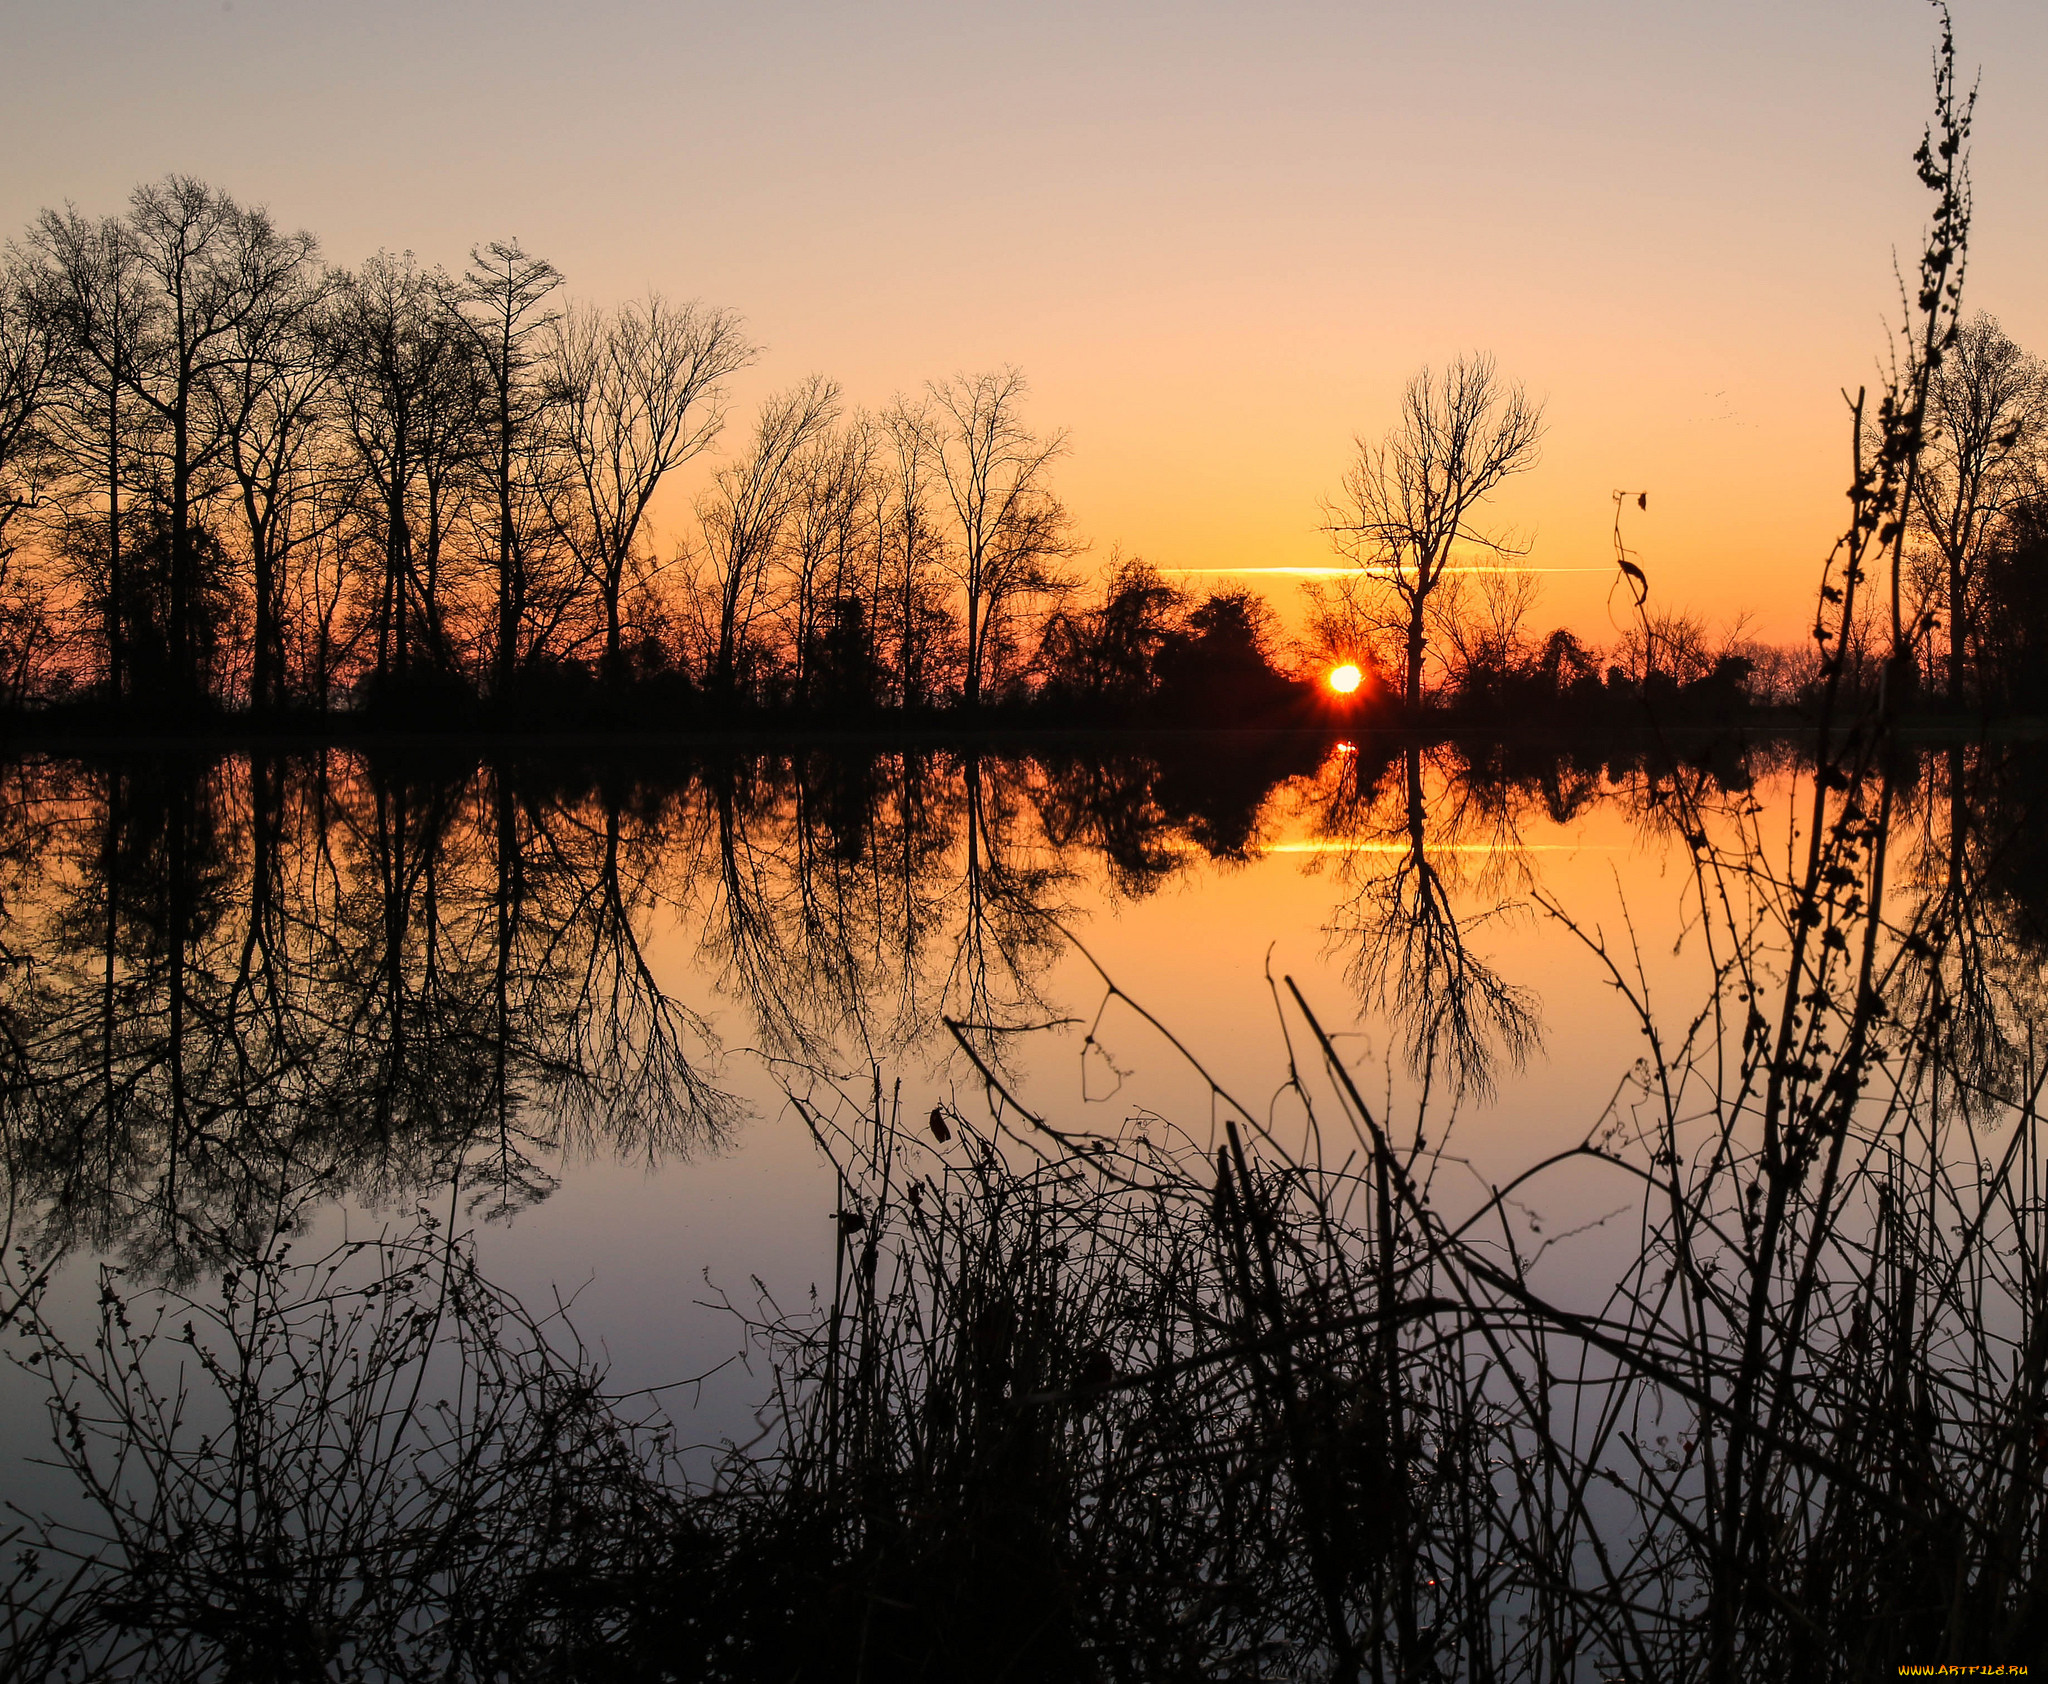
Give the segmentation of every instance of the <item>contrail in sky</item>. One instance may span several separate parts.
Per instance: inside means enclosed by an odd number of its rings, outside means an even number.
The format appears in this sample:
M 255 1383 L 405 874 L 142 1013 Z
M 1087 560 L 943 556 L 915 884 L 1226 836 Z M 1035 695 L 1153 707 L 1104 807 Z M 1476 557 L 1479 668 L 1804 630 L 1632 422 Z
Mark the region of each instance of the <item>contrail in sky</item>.
M 1188 576 L 1222 576 L 1271 575 L 1317 577 L 1344 576 L 1385 572 L 1386 568 L 1332 565 L 1309 566 L 1254 566 L 1217 568 L 1161 567 L 1160 573 Z M 1569 566 L 1559 567 L 1483 565 L 1449 566 L 1440 571 L 1449 574 L 1486 574 L 1499 573 L 1566 574 L 1614 572 L 1614 565 L 1610 563 L 1603 566 Z

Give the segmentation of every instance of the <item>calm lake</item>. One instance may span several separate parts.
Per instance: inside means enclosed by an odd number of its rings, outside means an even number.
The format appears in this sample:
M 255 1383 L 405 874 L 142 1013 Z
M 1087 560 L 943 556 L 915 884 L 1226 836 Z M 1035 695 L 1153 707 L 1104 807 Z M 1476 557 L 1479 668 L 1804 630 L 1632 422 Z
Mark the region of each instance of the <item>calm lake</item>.
M 773 1364 L 742 1323 L 840 1301 L 865 1211 L 852 1152 L 887 1133 L 934 1178 L 969 1168 L 984 1137 L 1013 1165 L 1074 1152 L 1173 1150 L 1214 1165 L 1232 1123 L 1285 1159 L 1345 1175 L 1372 1156 L 1358 1117 L 1334 1134 L 1318 1024 L 1448 1229 L 1486 1212 L 1495 1251 L 1545 1304 L 1596 1317 L 1656 1246 L 1639 1174 L 1584 1156 L 1509 1189 L 1520 1172 L 1589 1141 L 1697 1124 L 1710 1101 L 1670 1091 L 1716 1013 L 1740 1015 L 1784 967 L 1778 908 L 1810 837 L 1813 766 L 1796 744 L 1617 744 L 1609 750 L 1221 736 L 1006 744 L 660 746 L 604 760 L 546 751 L 20 757 L 3 771 L 0 1020 L 6 1025 L 9 1300 L 38 1276 L 42 1337 L 90 1346 L 103 1277 L 140 1299 L 164 1287 L 199 1299 L 283 1234 L 298 1257 L 435 1223 L 473 1238 L 475 1273 L 543 1318 L 560 1306 L 610 1392 L 651 1402 L 673 1423 L 684 1467 L 709 1476 L 724 1446 L 772 1439 Z M 2044 887 L 2036 749 L 1932 749 L 1883 769 L 1891 850 L 1882 943 L 1919 928 L 1971 930 L 1958 997 L 1980 997 L 1976 1039 L 1946 1067 L 1982 1100 L 1938 1153 L 1994 1162 L 2032 1102 Z M 20 1349 L 0 1391 L 11 1501 L 67 1521 L 88 1513 L 73 1471 L 51 1464 L 50 1363 Z M 1967 873 L 1974 912 L 1922 915 Z M 1728 1135 L 1753 1147 L 1756 1129 L 1736 1105 Z M 1753 964 L 1731 971 L 1730 940 L 1753 943 Z M 1947 795 L 1973 779 L 1967 824 Z

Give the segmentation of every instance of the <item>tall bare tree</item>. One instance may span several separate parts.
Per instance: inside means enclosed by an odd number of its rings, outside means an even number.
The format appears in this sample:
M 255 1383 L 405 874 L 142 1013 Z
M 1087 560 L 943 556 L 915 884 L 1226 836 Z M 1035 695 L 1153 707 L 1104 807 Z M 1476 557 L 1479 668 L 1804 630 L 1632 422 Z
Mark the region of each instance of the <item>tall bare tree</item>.
M 1915 525 L 1937 555 L 1945 573 L 1948 623 L 1948 690 L 1951 703 L 1963 700 L 1968 656 L 1975 639 L 1972 617 L 1978 562 L 2002 515 L 2034 488 L 2048 442 L 2048 366 L 2022 350 L 1990 315 L 1979 312 L 1962 326 L 1932 375 L 1928 397 L 1929 424 L 1913 489 Z
M 333 280 L 308 265 L 297 277 L 274 290 L 246 315 L 234 338 L 235 353 L 209 387 L 216 414 L 212 423 L 226 441 L 225 457 L 243 517 L 253 614 L 249 701 L 258 710 L 276 709 L 286 700 L 285 569 L 293 552 L 307 540 L 321 505 L 309 481 L 322 467 L 319 450 L 334 367 L 334 342 L 325 314 Z
M 372 612 L 379 679 L 410 672 L 417 644 L 437 672 L 452 672 L 456 664 L 447 629 L 442 556 L 457 504 L 482 448 L 486 382 L 482 360 L 467 329 L 446 305 L 447 277 L 422 270 L 411 257 L 379 252 L 341 282 L 332 328 L 338 354 L 340 410 L 353 451 L 375 492 L 383 565 Z
M 791 583 L 789 623 L 797 692 L 812 701 L 871 702 L 873 611 L 881 565 L 876 532 L 869 524 L 870 494 L 879 472 L 879 440 L 873 417 L 861 411 L 842 426 L 818 438 L 797 466 L 802 488 L 793 505 L 789 546 Z
M 230 445 L 211 396 L 217 382 L 234 379 L 245 333 L 302 284 L 319 248 L 312 234 L 279 232 L 264 209 L 244 209 L 226 194 L 190 177 L 172 176 L 134 191 L 127 219 L 139 268 L 153 293 L 139 354 L 129 374 L 129 387 L 162 424 L 161 480 L 167 545 L 167 680 L 180 700 L 197 701 L 200 689 L 198 608 L 201 589 L 197 514 Z
M 30 231 L 27 245 L 42 272 L 39 284 L 62 352 L 61 381 L 47 436 L 61 454 L 74 488 L 70 550 L 84 564 L 86 597 L 98 610 L 104 681 L 109 695 L 122 696 L 129 680 L 128 581 L 124 539 L 124 494 L 134 482 L 139 407 L 124 401 L 134 375 L 150 303 L 132 231 L 120 217 L 91 221 L 69 207 L 63 212 L 44 210 Z M 100 501 L 100 510 L 81 513 L 79 504 Z
M 1474 525 L 1475 512 L 1506 479 L 1536 465 L 1543 431 L 1542 404 L 1500 377 L 1490 355 L 1460 355 L 1438 375 L 1426 367 L 1410 379 L 1403 396 L 1400 419 L 1379 444 L 1358 439 L 1356 459 L 1344 477 L 1342 502 L 1326 506 L 1325 528 L 1340 552 L 1355 562 L 1397 600 L 1405 628 L 1405 701 L 1410 711 L 1420 708 L 1430 600 L 1448 575 L 1457 547 L 1468 546 L 1502 558 L 1519 553 L 1504 538 Z
M 12 257 L 0 266 L 0 694 L 12 703 L 24 699 L 51 641 L 47 589 L 34 570 L 14 565 L 22 516 L 38 509 L 47 496 L 52 460 L 46 423 L 59 382 L 60 344 L 41 277 L 30 262 Z
M 0 569 L 12 554 L 7 528 L 38 502 L 43 424 L 60 375 L 59 341 L 42 277 L 26 261 L 10 260 L 0 270 Z
M 929 700 L 939 683 L 943 647 L 954 628 L 944 600 L 947 593 L 941 575 L 948 558 L 942 524 L 932 511 L 934 458 L 927 441 L 934 436 L 930 400 L 898 399 L 884 416 L 892 472 L 876 479 L 877 502 L 873 512 L 886 569 L 895 699 L 905 709 L 917 708 Z
M 600 595 L 605 619 L 603 671 L 615 683 L 624 673 L 622 600 L 635 547 L 652 500 L 665 477 L 712 444 L 725 422 L 723 381 L 757 357 L 735 313 L 690 302 L 678 306 L 652 294 L 609 314 L 573 307 L 553 328 L 549 353 L 556 398 L 553 428 L 565 458 L 565 473 L 551 491 L 551 516 L 586 578 Z
M 456 313 L 481 357 L 487 374 L 485 471 L 494 505 L 491 564 L 496 584 L 496 634 L 492 664 L 494 694 L 508 694 L 521 659 L 521 632 L 532 594 L 536 516 L 530 475 L 551 394 L 540 368 L 547 335 L 560 318 L 547 302 L 564 278 L 551 262 L 531 255 L 515 240 L 473 248 L 470 267 L 453 297 Z
M 716 695 L 730 700 L 740 687 L 741 669 L 755 625 L 773 605 L 772 595 L 791 512 L 802 489 L 800 465 L 806 453 L 831 427 L 838 414 L 839 387 L 821 376 L 814 376 L 765 403 L 747 454 L 721 471 L 699 506 L 709 572 L 708 604 L 709 684 Z
M 1065 513 L 1049 487 L 1049 467 L 1067 449 L 1066 433 L 1040 434 L 1027 427 L 1021 412 L 1027 384 L 1019 370 L 1006 368 L 928 385 L 929 406 L 923 411 L 924 443 L 955 520 L 953 559 L 964 600 L 966 659 L 963 698 L 969 707 L 979 706 L 990 683 L 993 655 L 1000 658 L 1007 614 L 1024 597 L 1057 588 L 1056 562 L 1072 552 Z

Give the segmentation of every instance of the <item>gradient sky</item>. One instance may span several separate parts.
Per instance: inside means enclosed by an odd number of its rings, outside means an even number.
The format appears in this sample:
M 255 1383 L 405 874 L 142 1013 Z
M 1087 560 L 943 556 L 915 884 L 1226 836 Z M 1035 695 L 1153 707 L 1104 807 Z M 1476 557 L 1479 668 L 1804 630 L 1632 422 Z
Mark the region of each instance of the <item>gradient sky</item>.
M 1305 566 L 1329 559 L 1318 516 L 1357 434 L 1382 430 L 1413 367 L 1481 347 L 1550 401 L 1546 458 L 1499 509 L 1534 537 L 1537 567 L 1606 566 L 1614 488 L 1649 489 L 1651 509 L 1630 528 L 1659 598 L 1797 636 L 1839 512 L 1848 451 L 1840 388 L 1871 377 L 1895 300 L 1891 254 L 1913 255 L 1923 211 L 1908 162 L 1924 118 L 1934 16 L 1921 0 L 1380 4 L 851 4 L 357 0 L 0 0 L 1 228 L 17 230 L 46 203 L 115 210 L 136 181 L 174 170 L 197 174 L 318 233 L 336 262 L 389 246 L 457 267 L 472 241 L 515 234 L 600 301 L 652 288 L 738 307 L 768 351 L 742 398 L 822 369 L 870 404 L 936 375 L 1013 361 L 1032 379 L 1035 417 L 1073 432 L 1061 485 L 1099 555 L 1116 543 L 1169 567 Z M 1982 68 L 1970 298 L 2027 345 L 2048 349 L 2048 7 L 2035 0 L 1957 0 L 1961 61 Z M 1551 575 L 1544 611 L 1607 635 L 1607 573 Z

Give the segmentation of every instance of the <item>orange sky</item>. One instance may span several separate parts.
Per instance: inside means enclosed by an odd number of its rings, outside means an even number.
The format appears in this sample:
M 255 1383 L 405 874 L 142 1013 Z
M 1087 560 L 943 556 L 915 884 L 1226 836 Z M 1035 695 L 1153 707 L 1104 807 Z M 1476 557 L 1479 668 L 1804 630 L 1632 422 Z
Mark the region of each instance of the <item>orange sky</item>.
M 820 368 L 868 404 L 953 370 L 1015 362 L 1032 378 L 1037 417 L 1074 435 L 1062 485 L 1090 540 L 1176 567 L 1307 565 L 1328 558 L 1316 523 L 1356 432 L 1379 432 L 1414 366 L 1479 347 L 1550 401 L 1544 464 L 1503 499 L 1501 516 L 1532 533 L 1538 567 L 1604 565 L 1615 488 L 1652 493 L 1632 536 L 1659 596 L 1796 637 L 1837 515 L 1846 451 L 1840 388 L 1870 376 L 1883 346 L 1894 247 L 1912 253 L 1922 214 L 1908 163 L 1922 119 L 1934 17 L 1919 0 L 1700 5 L 1636 1 L 1265 4 L 752 4 L 249 0 L 14 0 L 0 82 L 14 138 L 0 167 L 0 225 L 17 229 L 44 203 L 112 210 L 135 181 L 174 169 L 197 173 L 318 232 L 337 262 L 389 245 L 455 265 L 472 240 L 516 234 L 599 300 L 654 287 L 738 307 L 769 350 L 741 400 Z M 1984 65 L 1970 294 L 2021 340 L 2048 350 L 2047 10 L 2035 0 L 1961 0 L 1956 23 L 1965 66 Z M 1548 574 L 1544 612 L 1608 635 L 1606 573 Z

